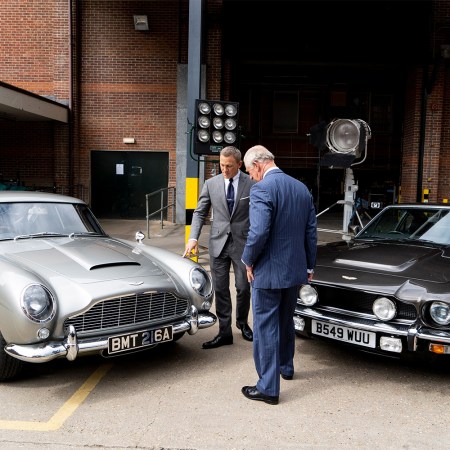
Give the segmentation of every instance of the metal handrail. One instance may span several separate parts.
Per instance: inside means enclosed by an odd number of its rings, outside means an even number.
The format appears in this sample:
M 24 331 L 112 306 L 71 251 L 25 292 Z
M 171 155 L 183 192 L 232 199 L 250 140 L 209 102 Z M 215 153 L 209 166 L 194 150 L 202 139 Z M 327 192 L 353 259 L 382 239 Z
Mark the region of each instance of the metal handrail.
M 148 194 L 146 194 L 146 211 L 147 233 L 147 237 L 150 238 L 150 226 L 149 221 L 151 217 L 159 213 L 160 213 L 160 217 L 161 229 L 165 228 L 164 227 L 164 219 L 163 221 L 164 211 L 165 211 L 172 207 L 172 222 L 175 222 L 175 213 L 176 191 L 176 187 L 166 187 L 168 188 L 163 188 Z M 149 213 L 149 198 L 160 193 L 160 208 L 152 213 Z M 167 205 L 164 205 L 164 193 L 167 192 Z M 169 197 L 172 192 L 172 201 L 173 202 L 169 203 Z

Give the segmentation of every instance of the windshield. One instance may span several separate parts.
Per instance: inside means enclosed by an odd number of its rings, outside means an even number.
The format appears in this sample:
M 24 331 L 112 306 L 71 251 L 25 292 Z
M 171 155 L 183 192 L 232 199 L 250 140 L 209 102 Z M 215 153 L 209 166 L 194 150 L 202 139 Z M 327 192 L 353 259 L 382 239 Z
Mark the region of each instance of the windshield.
M 449 209 L 445 208 L 435 208 L 391 207 L 384 210 L 377 216 L 359 233 L 357 237 L 366 239 L 371 238 L 379 239 L 384 238 L 399 240 L 408 239 L 413 240 L 424 241 L 447 245 L 450 244 L 450 218 Z
M 80 204 L 58 203 L 0 203 L 0 239 L 12 239 L 19 236 L 48 235 L 48 234 L 61 235 L 66 235 L 82 233 L 103 233 L 100 226 L 87 206 Z

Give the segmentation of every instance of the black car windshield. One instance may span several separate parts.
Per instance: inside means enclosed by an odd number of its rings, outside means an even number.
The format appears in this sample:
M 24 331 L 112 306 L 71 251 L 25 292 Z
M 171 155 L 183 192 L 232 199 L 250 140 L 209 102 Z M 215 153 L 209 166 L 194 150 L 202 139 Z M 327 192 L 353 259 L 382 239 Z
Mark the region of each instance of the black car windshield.
M 450 245 L 450 209 L 446 208 L 406 207 L 388 207 L 373 219 L 357 236 L 357 238 L 371 239 L 412 240 L 425 241 L 445 245 Z
M 83 234 L 87 233 L 104 234 L 98 223 L 86 205 L 65 203 L 22 203 L 18 202 L 16 203 L 0 203 L 0 239 L 12 239 L 17 237 L 61 235 L 68 236 L 72 234 Z

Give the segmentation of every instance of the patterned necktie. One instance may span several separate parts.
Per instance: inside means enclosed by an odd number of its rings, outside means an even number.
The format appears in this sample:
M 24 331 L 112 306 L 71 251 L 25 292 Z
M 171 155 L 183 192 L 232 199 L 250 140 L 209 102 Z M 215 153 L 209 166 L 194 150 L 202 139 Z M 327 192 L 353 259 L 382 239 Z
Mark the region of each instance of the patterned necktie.
M 230 215 L 231 216 L 234 206 L 234 193 L 233 180 L 231 177 L 229 180 L 229 183 L 227 191 L 227 199 L 228 207 Z

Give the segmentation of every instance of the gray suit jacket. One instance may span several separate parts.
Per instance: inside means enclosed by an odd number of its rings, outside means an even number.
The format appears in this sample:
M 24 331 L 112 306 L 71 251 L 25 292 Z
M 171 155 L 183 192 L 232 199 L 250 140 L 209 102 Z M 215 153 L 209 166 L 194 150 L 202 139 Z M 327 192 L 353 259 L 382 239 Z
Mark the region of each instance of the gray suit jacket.
M 212 216 L 211 229 L 209 243 L 209 252 L 211 256 L 215 257 L 219 256 L 227 240 L 229 233 L 231 232 L 236 247 L 241 255 L 245 244 L 249 228 L 249 202 L 250 188 L 255 182 L 245 173 L 240 171 L 238 187 L 235 204 L 231 217 L 229 213 L 226 198 L 224 176 L 220 174 L 206 181 L 203 186 L 197 205 L 193 215 L 189 238 L 198 240 L 203 226 L 211 209 L 213 213 Z

